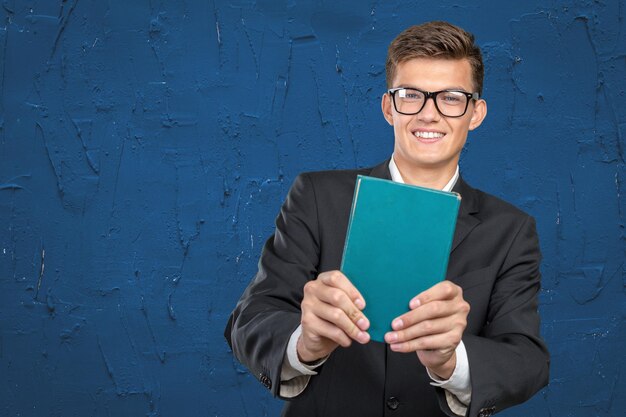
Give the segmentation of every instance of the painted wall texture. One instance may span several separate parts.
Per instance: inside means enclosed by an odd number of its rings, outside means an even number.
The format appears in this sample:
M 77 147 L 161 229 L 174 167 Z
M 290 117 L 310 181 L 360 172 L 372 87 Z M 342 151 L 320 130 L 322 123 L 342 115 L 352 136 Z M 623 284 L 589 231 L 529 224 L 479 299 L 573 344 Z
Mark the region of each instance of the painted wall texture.
M 380 113 L 386 46 L 401 29 L 431 19 L 446 19 L 475 33 L 486 60 L 485 96 L 490 115 L 481 128 L 471 134 L 460 166 L 470 184 L 513 202 L 536 217 L 543 251 L 542 330 L 552 352 L 551 384 L 528 403 L 501 414 L 507 416 L 619 416 L 626 407 L 625 249 L 626 5 L 620 0 L 492 2 L 424 1 L 228 1 L 1 0 L 0 9 L 0 416 L 276 416 L 281 405 L 232 357 L 222 335 L 226 319 L 254 272 L 262 244 L 272 231 L 274 217 L 294 177 L 301 171 L 374 165 L 390 155 L 394 135 Z

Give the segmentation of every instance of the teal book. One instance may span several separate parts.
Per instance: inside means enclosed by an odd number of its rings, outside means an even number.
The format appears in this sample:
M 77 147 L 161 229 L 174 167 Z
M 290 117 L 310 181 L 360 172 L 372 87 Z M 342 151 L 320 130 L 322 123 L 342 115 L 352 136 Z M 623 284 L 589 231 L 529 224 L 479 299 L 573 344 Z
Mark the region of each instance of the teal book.
M 369 331 L 372 340 L 384 342 L 384 334 L 391 330 L 391 321 L 409 310 L 409 303 L 412 298 L 445 278 L 461 198 L 458 194 L 402 184 L 387 180 L 359 175 L 356 184 L 342 261 L 341 270 L 362 294 L 366 302 L 364 313 L 371 322 Z

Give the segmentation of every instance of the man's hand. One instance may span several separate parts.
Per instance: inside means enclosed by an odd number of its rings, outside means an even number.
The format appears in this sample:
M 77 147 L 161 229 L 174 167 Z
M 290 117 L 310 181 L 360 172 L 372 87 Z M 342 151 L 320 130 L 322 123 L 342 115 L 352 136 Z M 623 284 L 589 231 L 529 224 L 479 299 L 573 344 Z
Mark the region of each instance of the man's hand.
M 418 295 L 411 300 L 409 305 L 410 311 L 393 320 L 392 325 L 393 330 L 385 335 L 385 341 L 390 344 L 391 350 L 398 352 L 416 352 L 421 363 L 440 378 L 447 379 L 452 375 L 456 365 L 455 349 L 460 342 L 467 323 L 467 318 L 470 308 L 469 304 L 464 300 L 461 288 L 450 281 L 443 281 Z
M 365 303 L 361 295 L 344 274 L 339 271 L 328 271 L 320 274 L 317 279 L 309 282 L 304 286 L 304 295 L 301 305 L 302 314 L 301 316 L 302 334 L 297 343 L 297 352 L 300 360 L 304 362 L 311 362 L 327 356 L 339 346 L 346 347 L 350 346 L 353 340 L 363 344 L 369 342 L 371 336 L 365 331 L 369 328 L 370 322 L 362 313 Z

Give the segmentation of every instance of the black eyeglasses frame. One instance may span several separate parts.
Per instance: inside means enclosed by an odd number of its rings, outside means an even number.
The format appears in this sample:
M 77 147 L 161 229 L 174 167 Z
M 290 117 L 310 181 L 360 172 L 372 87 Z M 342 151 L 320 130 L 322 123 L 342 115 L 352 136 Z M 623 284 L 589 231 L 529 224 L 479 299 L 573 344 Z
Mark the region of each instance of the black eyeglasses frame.
M 408 115 L 415 115 L 421 112 L 425 106 L 428 99 L 432 98 L 436 109 L 442 116 L 452 118 L 458 118 L 465 115 L 469 106 L 470 100 L 477 100 L 481 98 L 478 92 L 470 93 L 460 90 L 442 90 L 433 92 L 429 92 L 414 88 L 404 87 L 388 89 L 387 92 L 392 98 L 394 108 L 399 114 Z M 436 98 L 438 94 L 448 92 L 460 93 L 466 96 L 468 99 L 466 103 L 464 111 L 460 115 L 454 116 L 450 116 L 443 113 L 439 108 Z M 421 108 L 417 112 L 407 113 L 398 110 L 395 98 L 395 93 L 400 90 L 410 90 L 417 91 L 423 94 L 425 98 Z

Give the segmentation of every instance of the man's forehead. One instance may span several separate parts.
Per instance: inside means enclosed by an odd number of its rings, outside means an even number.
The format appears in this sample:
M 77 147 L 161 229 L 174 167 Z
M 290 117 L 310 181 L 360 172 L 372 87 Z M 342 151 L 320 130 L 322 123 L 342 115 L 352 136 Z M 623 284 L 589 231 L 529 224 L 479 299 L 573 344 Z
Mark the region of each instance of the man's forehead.
M 423 89 L 428 89 L 429 91 L 451 89 L 458 89 L 467 90 L 473 88 L 472 67 L 467 59 L 416 58 L 413 58 L 402 62 L 397 65 L 394 80 L 394 87 L 409 87 Z

